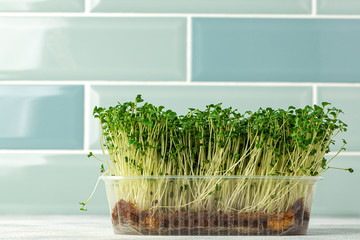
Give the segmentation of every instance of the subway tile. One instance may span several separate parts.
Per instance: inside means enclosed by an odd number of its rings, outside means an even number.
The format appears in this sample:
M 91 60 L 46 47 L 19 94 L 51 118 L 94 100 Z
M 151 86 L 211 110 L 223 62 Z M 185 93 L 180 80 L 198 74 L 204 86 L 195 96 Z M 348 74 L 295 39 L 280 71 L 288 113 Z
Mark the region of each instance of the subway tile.
M 360 14 L 360 2 L 357 0 L 317 0 L 317 13 L 320 14 Z
M 319 181 L 317 186 L 312 211 L 312 215 L 317 216 L 360 216 L 360 209 L 359 205 L 360 201 L 360 192 L 357 184 L 360 182 L 360 156 L 338 156 L 328 165 L 341 168 L 353 168 L 355 172 L 351 173 L 347 171 L 334 169 L 330 169 L 323 174 L 323 180 Z
M 53 85 L 49 86 L 35 85 L 31 86 L 23 85 L 0 85 L 0 107 L 2 111 L 0 122 L 0 149 L 81 149 L 83 145 L 83 101 L 84 95 L 82 86 L 61 86 Z
M 0 0 L 0 12 L 75 12 L 84 11 L 84 0 Z
M 179 114 L 185 114 L 190 107 L 204 109 L 206 105 L 221 103 L 226 107 L 232 106 L 242 112 L 249 110 L 254 111 L 261 107 L 286 108 L 291 105 L 299 107 L 311 104 L 311 98 L 312 90 L 308 87 L 253 87 L 231 86 L 93 86 L 91 93 L 91 113 L 94 106 L 108 107 L 116 105 L 119 100 L 119 102 L 134 101 L 137 94 L 141 94 L 144 100 L 158 106 L 162 105 L 177 112 Z M 90 148 L 95 149 L 100 149 L 100 130 L 98 120 L 93 118 L 89 112 L 91 129 L 90 136 Z
M 121 12 L 172 13 L 224 13 L 267 14 L 288 14 L 311 13 L 311 0 L 223 0 L 219 1 L 199 0 L 175 0 L 171 1 L 167 0 L 91 0 L 91 7 L 93 12 Z
M 339 133 L 335 138 L 335 142 L 337 143 L 333 148 L 334 151 L 339 149 L 342 145 L 342 139 L 346 139 L 348 144 L 344 147 L 348 150 L 353 151 L 360 151 L 360 128 L 359 124 L 360 120 L 360 113 L 359 109 L 360 97 L 360 87 L 318 87 L 318 102 L 328 102 L 332 103 L 332 106 L 341 109 L 344 113 L 339 116 L 340 119 L 344 121 L 348 125 L 347 132 Z
M 93 18 L 87 17 L 77 18 L 73 17 L 61 18 L 32 17 L 28 18 L 24 17 L 12 18 L 0 17 L 0 64 L 0 79 L 9 80 L 122 80 L 131 81 L 135 80 L 146 81 L 185 81 L 186 62 L 185 19 L 179 18 L 105 18 L 99 17 Z
M 100 162 L 93 159 L 89 159 L 85 155 L 66 154 L 62 155 L 50 154 L 0 154 L 0 188 L 2 192 L 0 200 L 0 214 L 81 214 L 79 202 L 85 202 L 91 193 L 100 174 Z M 101 181 L 87 208 L 87 214 L 104 214 L 108 213 L 108 207 L 103 183 Z
M 194 81 L 243 81 L 252 82 L 256 81 L 265 82 L 273 81 L 278 82 L 360 82 L 360 71 L 358 60 L 360 53 L 360 20 L 356 19 L 252 19 L 230 18 L 218 19 L 198 18 L 193 20 L 193 60 L 192 77 Z

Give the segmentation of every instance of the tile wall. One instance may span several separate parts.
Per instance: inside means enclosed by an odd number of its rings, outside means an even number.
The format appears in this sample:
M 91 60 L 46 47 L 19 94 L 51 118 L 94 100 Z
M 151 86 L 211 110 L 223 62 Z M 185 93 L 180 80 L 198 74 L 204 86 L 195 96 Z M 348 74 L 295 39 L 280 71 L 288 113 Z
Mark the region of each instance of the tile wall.
M 360 127 L 356 126 L 360 119 L 360 3 L 354 0 L 102 0 L 0 0 L 0 108 L 2 112 L 0 119 L 0 214 L 80 214 L 78 202 L 86 200 L 99 174 L 99 163 L 86 157 L 89 150 L 100 155 L 98 123 L 90 116 L 95 105 L 106 106 L 133 99 L 139 93 L 148 101 L 166 106 L 182 113 L 189 107 L 202 107 L 210 103 L 222 103 L 226 106 L 233 106 L 242 111 L 266 107 L 280 108 L 292 105 L 299 107 L 328 101 L 345 112 L 343 119 L 349 126 L 349 131 L 336 139 L 348 139 L 347 152 L 340 155 L 334 163 L 338 167 L 352 167 L 356 173 L 350 174 L 340 171 L 328 171 L 319 185 L 313 208 L 313 215 L 337 215 L 360 216 L 360 190 L 357 186 L 360 181 Z M 101 185 L 88 207 L 88 214 L 107 214 L 108 210 L 103 185 Z M 332 156 L 339 147 L 334 146 Z

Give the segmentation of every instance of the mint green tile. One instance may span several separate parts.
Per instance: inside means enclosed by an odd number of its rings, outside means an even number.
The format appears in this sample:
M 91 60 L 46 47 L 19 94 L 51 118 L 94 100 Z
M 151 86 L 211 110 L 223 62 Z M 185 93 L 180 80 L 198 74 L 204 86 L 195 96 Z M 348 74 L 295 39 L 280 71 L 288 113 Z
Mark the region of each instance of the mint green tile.
M 360 14 L 360 1 L 358 0 L 317 0 L 317 10 L 318 14 Z
M 359 186 L 360 180 L 360 155 L 358 156 L 339 156 L 333 160 L 330 166 L 342 168 L 353 168 L 355 172 L 351 173 L 346 171 L 331 169 L 323 174 L 323 180 L 319 181 L 315 195 L 312 211 L 312 215 L 319 216 L 319 215 L 326 216 L 360 216 L 360 209 L 359 205 L 360 201 L 360 190 Z
M 22 17 L 12 18 L 0 17 L 0 44 L 1 48 L 0 61 L 0 79 L 11 80 L 100 80 L 179 81 L 185 80 L 186 60 L 185 19 L 179 18 L 135 18 L 69 17 L 64 18 L 58 17 Z
M 311 13 L 311 0 L 209 0 L 171 0 L 173 1 L 165 0 L 91 0 L 92 11 L 97 12 L 139 12 L 162 13 L 247 13 L 262 14 L 266 13 L 279 14 L 290 13 L 294 14 L 303 13 Z
M 192 81 L 240 81 L 251 82 L 255 81 L 264 82 L 360 82 L 360 71 L 358 58 L 360 51 L 358 44 L 360 40 L 360 19 L 278 19 L 224 18 L 194 18 L 193 22 L 192 65 Z
M 84 11 L 84 0 L 0 0 L 0 12 L 75 12 Z
M 100 136 L 99 122 L 91 117 L 92 109 L 96 106 L 108 107 L 115 105 L 119 102 L 133 101 L 137 94 L 142 94 L 144 100 L 152 103 L 158 106 L 162 105 L 177 112 L 178 114 L 182 114 L 186 113 L 188 108 L 192 107 L 202 109 L 207 105 L 221 103 L 227 107 L 232 106 L 242 112 L 249 110 L 256 110 L 261 107 L 286 108 L 291 105 L 300 107 L 311 104 L 311 96 L 312 92 L 310 87 L 255 87 L 233 86 L 93 86 L 91 93 L 91 111 L 88 115 L 91 120 L 90 143 L 90 147 L 94 149 L 100 148 L 99 138 Z
M 85 214 L 79 210 L 79 202 L 86 201 L 92 191 L 95 184 L 100 173 L 100 166 L 99 162 L 93 159 L 89 159 L 84 155 L 66 154 L 62 155 L 42 154 L 0 154 L 0 188 L 2 193 L 0 200 L 0 214 Z M 106 198 L 102 181 L 87 208 L 88 210 L 87 214 L 108 213 L 108 206 Z
M 40 85 L 0 85 L 0 108 L 2 112 L 0 119 L 0 149 L 81 149 L 83 146 L 83 101 L 84 95 L 82 86 Z
M 344 113 L 339 116 L 339 118 L 349 125 L 347 132 L 338 134 L 339 135 L 334 138 L 337 143 L 333 148 L 334 151 L 339 149 L 342 144 L 342 139 L 346 139 L 348 144 L 346 145 L 346 149 L 352 151 L 360 151 L 360 124 L 359 126 L 360 118 L 359 104 L 360 102 L 360 87 L 318 87 L 318 101 L 319 105 L 323 101 L 332 103 L 332 106 L 338 108 L 342 109 Z

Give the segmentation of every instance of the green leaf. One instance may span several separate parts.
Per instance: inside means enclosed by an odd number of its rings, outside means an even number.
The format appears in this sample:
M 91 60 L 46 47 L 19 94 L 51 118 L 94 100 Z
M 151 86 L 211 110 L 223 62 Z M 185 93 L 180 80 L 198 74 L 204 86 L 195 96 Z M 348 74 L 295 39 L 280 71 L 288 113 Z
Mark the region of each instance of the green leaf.
M 333 116 L 335 119 L 337 116 L 338 115 L 334 112 L 329 112 L 329 114 Z
M 140 103 L 144 101 L 141 97 L 141 94 L 138 94 L 135 100 L 136 103 Z
M 148 119 L 144 119 L 143 124 L 150 127 L 153 126 L 153 121 L 152 121 Z
M 94 156 L 92 152 L 91 152 L 86 156 L 89 158 L 93 156 Z
M 347 169 L 350 173 L 353 173 L 355 171 L 351 168 Z
M 235 153 L 234 158 L 238 160 L 239 158 L 240 160 L 241 155 L 240 154 L 236 154 Z
M 324 169 L 325 169 L 327 161 L 325 158 L 323 158 L 321 163 L 321 167 Z
M 329 105 L 331 105 L 331 103 L 327 102 L 322 102 L 322 104 L 323 108 L 324 108 Z
M 86 204 L 87 203 L 81 202 L 78 203 L 82 206 L 81 207 L 80 210 L 82 211 L 86 211 L 88 210 L 84 208 Z

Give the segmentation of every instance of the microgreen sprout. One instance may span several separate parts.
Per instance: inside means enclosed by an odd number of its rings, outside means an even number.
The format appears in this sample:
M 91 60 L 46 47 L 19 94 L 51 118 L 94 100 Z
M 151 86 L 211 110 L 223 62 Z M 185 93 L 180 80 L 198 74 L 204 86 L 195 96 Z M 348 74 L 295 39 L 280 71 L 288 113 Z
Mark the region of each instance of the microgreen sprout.
M 86 211 L 88 210 L 84 208 L 86 204 L 87 203 L 81 202 L 78 203 L 83 207 L 79 208 L 81 209 L 79 210 Z
M 331 168 L 327 164 L 334 159 L 326 160 L 324 156 L 328 153 L 336 135 L 347 130 L 347 125 L 338 118 L 342 111 L 334 107 L 330 108 L 330 103 L 324 102 L 320 106 L 316 105 L 299 108 L 292 106 L 286 109 L 261 108 L 254 112 L 248 111 L 243 114 L 232 108 L 223 108 L 221 104 L 210 104 L 203 110 L 190 108 L 188 113 L 180 115 L 171 110 L 167 110 L 162 106 L 158 107 L 146 102 L 138 95 L 134 102 L 125 102 L 109 108 L 95 107 L 93 114 L 99 121 L 102 134 L 100 143 L 104 153 L 106 147 L 110 160 L 106 159 L 101 167 L 101 172 L 111 176 L 162 176 L 166 175 L 197 176 L 234 176 L 238 175 L 255 176 L 317 176 Z M 209 202 L 216 200 L 220 210 L 231 209 L 235 198 L 244 198 L 243 203 L 250 202 L 250 197 L 238 192 L 243 191 L 254 191 L 258 199 L 266 195 L 265 200 L 255 204 L 254 211 L 267 211 L 269 203 L 277 202 L 277 207 L 288 207 L 284 196 L 295 188 L 294 182 L 286 180 L 282 186 L 284 190 L 276 193 L 265 189 L 261 191 L 254 187 L 255 183 L 246 179 L 238 183 L 237 192 L 231 192 L 225 181 L 221 180 L 199 183 L 191 194 L 194 210 L 205 201 Z M 169 201 L 176 201 L 179 208 L 185 206 L 180 199 L 185 203 L 191 196 L 186 196 L 183 185 L 192 188 L 192 182 L 185 182 L 180 186 L 172 185 L 161 193 L 152 183 L 148 183 L 148 189 L 144 192 L 144 186 L 137 192 L 129 187 L 124 186 L 123 192 L 127 192 L 128 200 L 133 200 L 141 194 L 148 193 L 146 197 L 136 200 L 139 207 L 164 205 L 169 205 Z M 345 149 L 346 142 L 344 139 L 342 148 L 336 155 Z M 90 151 L 89 157 L 95 157 Z M 350 168 L 343 170 L 354 171 Z

